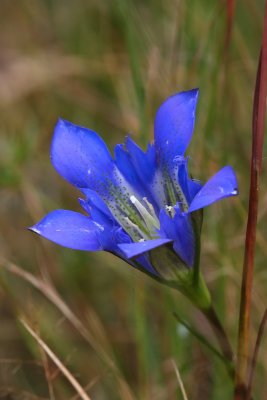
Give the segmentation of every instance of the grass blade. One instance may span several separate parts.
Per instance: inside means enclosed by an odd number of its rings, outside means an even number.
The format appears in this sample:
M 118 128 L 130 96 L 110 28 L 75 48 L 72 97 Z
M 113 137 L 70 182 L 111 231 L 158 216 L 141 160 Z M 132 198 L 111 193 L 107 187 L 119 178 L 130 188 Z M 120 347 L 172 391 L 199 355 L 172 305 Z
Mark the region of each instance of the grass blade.
M 175 372 L 180 389 L 182 394 L 183 400 L 188 400 L 188 399 L 184 386 L 179 370 L 174 360 L 172 360 L 172 364 Z
M 37 342 L 44 351 L 60 370 L 62 373 L 73 387 L 83 400 L 91 400 L 91 399 L 87 394 L 79 383 L 75 378 L 59 359 L 56 355 L 48 346 L 26 322 L 22 319 L 21 318 L 21 322 L 24 327 Z
M 210 343 L 205 337 L 198 332 L 190 325 L 180 317 L 177 313 L 173 313 L 174 316 L 180 324 L 181 324 L 195 337 L 202 343 L 215 355 L 222 361 L 225 363 L 227 361 L 223 355 L 212 345 Z

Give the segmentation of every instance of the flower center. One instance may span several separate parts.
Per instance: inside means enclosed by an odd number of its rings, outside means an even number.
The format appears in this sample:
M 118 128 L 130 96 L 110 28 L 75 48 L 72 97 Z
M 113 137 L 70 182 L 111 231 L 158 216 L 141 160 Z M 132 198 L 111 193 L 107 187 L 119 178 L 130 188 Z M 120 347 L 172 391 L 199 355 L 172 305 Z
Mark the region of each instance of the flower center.
M 135 192 L 132 187 L 118 171 L 116 171 L 116 180 L 117 184 L 107 179 L 104 183 L 106 195 L 101 197 L 108 206 L 114 217 L 125 231 L 127 232 L 134 242 L 156 239 L 160 237 L 159 231 L 160 229 L 160 224 L 158 216 L 159 209 L 155 209 L 154 207 L 164 208 L 170 217 L 173 218 L 175 214 L 175 206 L 179 205 L 180 211 L 186 212 L 188 208 L 187 200 L 179 183 L 178 174 L 180 163 L 177 163 L 170 173 L 167 169 L 159 170 L 154 183 L 151 195 L 156 199 L 155 204 L 150 202 L 147 197 L 142 197 Z
M 160 228 L 160 224 L 153 207 L 145 197 L 142 200 L 133 195 L 129 195 L 129 201 L 127 205 L 127 212 L 122 214 L 116 212 L 116 217 L 119 221 L 122 226 L 135 242 L 154 239 L 160 236 L 156 233 Z
M 142 204 L 133 194 L 131 197 L 130 195 L 130 200 L 133 205 L 136 209 L 140 215 L 142 223 L 145 227 L 145 231 L 149 233 L 150 238 L 154 238 L 158 236 L 156 231 L 160 229 L 160 224 L 153 207 L 148 201 L 145 197 L 142 199 L 144 204 Z
M 179 165 L 179 163 L 173 167 L 171 172 L 164 168 L 162 172 L 164 179 L 163 179 L 165 191 L 166 203 L 165 207 L 168 207 L 169 205 L 174 206 L 178 203 L 180 208 L 182 212 L 186 212 L 188 209 L 188 203 L 185 195 L 179 183 L 179 176 L 178 178 L 179 166 L 181 165 L 181 161 Z

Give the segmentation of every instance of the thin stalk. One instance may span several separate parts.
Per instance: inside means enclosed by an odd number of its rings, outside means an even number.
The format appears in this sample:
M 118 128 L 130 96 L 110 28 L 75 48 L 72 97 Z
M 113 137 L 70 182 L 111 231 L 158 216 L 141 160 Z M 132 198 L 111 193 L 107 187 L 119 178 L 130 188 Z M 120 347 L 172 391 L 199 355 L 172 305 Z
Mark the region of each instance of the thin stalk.
M 265 119 L 267 87 L 267 0 L 265 6 L 265 12 L 262 45 L 258 66 L 254 97 L 252 139 L 252 150 L 250 176 L 250 188 L 248 217 L 246 235 L 244 260 L 241 293 L 237 355 L 237 363 L 235 377 L 235 400 L 245 400 L 247 396 L 247 381 L 249 350 L 249 335 L 253 278 L 256 234 L 259 194 L 259 180 L 261 169 Z
M 210 308 L 206 310 L 202 310 L 202 312 L 205 316 L 210 324 L 210 325 L 213 330 L 225 359 L 229 364 L 231 366 L 228 370 L 230 374 L 230 376 L 233 380 L 234 374 L 233 363 L 234 357 L 232 347 L 230 343 L 227 335 L 222 324 L 221 323 L 212 305 Z
M 202 343 L 215 355 L 224 363 L 225 363 L 225 356 L 210 343 L 206 338 L 206 337 L 201 334 L 196 330 L 189 324 L 184 320 L 176 313 L 174 312 L 173 314 L 179 323 L 185 327 L 188 331 Z

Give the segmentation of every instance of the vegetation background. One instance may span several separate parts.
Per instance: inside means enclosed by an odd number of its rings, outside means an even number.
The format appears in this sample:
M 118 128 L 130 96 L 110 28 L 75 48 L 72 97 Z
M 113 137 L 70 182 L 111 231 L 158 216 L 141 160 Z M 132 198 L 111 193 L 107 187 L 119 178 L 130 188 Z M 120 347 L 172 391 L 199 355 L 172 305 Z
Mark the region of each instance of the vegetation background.
M 155 400 L 183 399 L 176 374 L 178 368 L 189 399 L 231 399 L 232 386 L 221 362 L 180 324 L 172 316 L 176 312 L 204 335 L 208 341 L 216 345 L 213 335 L 205 321 L 179 293 L 159 285 L 112 256 L 104 253 L 92 254 L 62 248 L 32 234 L 26 228 L 41 219 L 48 211 L 58 208 L 80 210 L 77 199 L 79 194 L 54 171 L 49 160 L 49 151 L 54 124 L 59 116 L 98 131 L 112 149 L 114 144 L 122 142 L 128 132 L 141 146 L 153 138 L 153 120 L 157 107 L 169 94 L 196 87 L 200 89 L 195 135 L 188 151 L 192 175 L 204 181 L 224 165 L 231 164 L 237 172 L 240 190 L 238 198 L 228 199 L 205 210 L 202 240 L 201 266 L 213 295 L 215 307 L 235 347 L 237 336 L 240 288 L 248 198 L 253 94 L 262 30 L 264 0 L 237 0 L 233 22 L 225 0 L 151 0 L 77 1 L 64 0 L 1 0 L 0 27 L 0 244 L 1 248 L 0 273 L 0 399 L 79 399 L 69 380 L 76 379 L 92 399 Z M 252 338 L 254 343 L 260 319 L 266 306 L 267 204 L 266 163 L 264 158 L 261 193 L 252 319 Z M 266 339 L 263 339 L 254 385 L 255 399 L 267 399 L 267 372 Z M 56 366 L 22 324 L 21 320 L 27 323 L 63 363 Z M 63 365 L 71 372 L 68 380 L 62 372 Z

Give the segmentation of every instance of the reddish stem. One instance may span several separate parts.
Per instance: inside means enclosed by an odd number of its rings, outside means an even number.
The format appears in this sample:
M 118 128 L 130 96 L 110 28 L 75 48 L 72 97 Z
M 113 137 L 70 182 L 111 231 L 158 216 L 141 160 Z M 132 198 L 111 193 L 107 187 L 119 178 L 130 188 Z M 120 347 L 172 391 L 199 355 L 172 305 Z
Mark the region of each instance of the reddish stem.
M 254 95 L 253 114 L 252 137 L 252 151 L 250 175 L 250 182 L 249 205 L 244 258 L 241 294 L 238 341 L 237 357 L 235 395 L 235 400 L 245 400 L 247 395 L 247 376 L 249 352 L 249 335 L 251 304 L 251 298 L 253 281 L 254 261 L 258 209 L 259 191 L 259 179 L 262 163 L 262 156 L 266 107 L 267 85 L 267 0 L 266 0 L 264 22 L 262 45 L 260 54 L 256 82 Z

